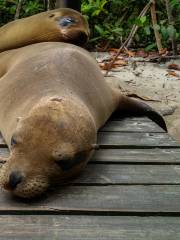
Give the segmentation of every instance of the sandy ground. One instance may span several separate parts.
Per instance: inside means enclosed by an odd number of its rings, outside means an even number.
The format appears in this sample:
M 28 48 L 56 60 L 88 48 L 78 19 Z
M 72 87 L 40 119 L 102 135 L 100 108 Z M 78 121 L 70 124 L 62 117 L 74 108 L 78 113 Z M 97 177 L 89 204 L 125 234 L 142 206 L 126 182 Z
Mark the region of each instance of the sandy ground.
M 156 109 L 161 112 L 165 119 L 167 124 L 169 134 L 173 136 L 180 143 L 180 71 L 173 70 L 178 76 L 172 76 L 168 74 L 168 65 L 174 63 L 180 66 L 180 60 L 172 60 L 162 64 L 163 63 L 136 62 L 134 68 L 134 59 L 130 60 L 127 66 L 119 67 L 114 69 L 109 73 L 109 77 L 105 79 L 118 87 L 119 87 L 124 91 L 128 93 L 134 93 L 142 97 L 148 98 L 155 101 L 149 101 L 145 103 L 147 103 Z

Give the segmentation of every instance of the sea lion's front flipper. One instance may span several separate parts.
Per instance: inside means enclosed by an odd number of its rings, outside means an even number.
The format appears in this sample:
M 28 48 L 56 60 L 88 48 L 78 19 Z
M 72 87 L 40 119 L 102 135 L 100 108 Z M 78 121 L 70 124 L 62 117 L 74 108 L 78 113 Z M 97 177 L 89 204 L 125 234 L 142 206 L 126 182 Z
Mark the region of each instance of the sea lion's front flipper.
M 157 124 L 167 132 L 167 129 L 166 124 L 162 116 L 155 110 L 151 107 L 145 103 L 141 101 L 136 100 L 132 98 L 126 97 L 128 96 L 121 95 L 118 106 L 116 110 L 117 114 L 119 112 L 133 116 L 146 116 Z

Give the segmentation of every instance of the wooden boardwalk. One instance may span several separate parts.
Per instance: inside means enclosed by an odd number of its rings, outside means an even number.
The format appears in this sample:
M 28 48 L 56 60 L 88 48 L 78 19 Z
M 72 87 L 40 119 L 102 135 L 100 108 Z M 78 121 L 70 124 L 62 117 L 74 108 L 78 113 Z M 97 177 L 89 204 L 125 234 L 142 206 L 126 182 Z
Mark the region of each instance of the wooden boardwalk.
M 59 188 L 37 201 L 30 202 L 26 201 L 19 201 L 13 198 L 6 193 L 1 189 L 0 202 L 0 239 L 27 240 L 31 239 L 46 240 L 60 239 L 61 240 L 92 240 L 90 239 L 103 240 L 176 240 L 180 240 L 180 146 L 174 140 L 155 124 L 146 118 L 134 118 L 124 120 L 116 119 L 109 121 L 99 133 L 98 139 L 101 149 L 97 151 L 94 157 L 87 167 L 83 174 L 70 185 Z M 2 139 L 0 141 L 0 156 L 8 156 L 8 151 Z

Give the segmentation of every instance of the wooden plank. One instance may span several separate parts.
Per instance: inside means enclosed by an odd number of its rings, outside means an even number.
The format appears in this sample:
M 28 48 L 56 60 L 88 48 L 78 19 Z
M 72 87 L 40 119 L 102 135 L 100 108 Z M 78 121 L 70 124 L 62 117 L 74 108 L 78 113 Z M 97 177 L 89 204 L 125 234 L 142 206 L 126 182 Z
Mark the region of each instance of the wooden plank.
M 130 133 L 122 132 L 124 133 L 114 132 L 99 132 L 98 135 L 98 144 L 103 148 L 125 148 L 123 147 L 133 148 L 142 147 L 140 148 L 149 147 L 180 147 L 180 145 L 171 137 L 168 134 L 164 133 Z
M 136 185 L 122 186 L 113 185 L 109 186 L 62 186 L 61 188 L 57 189 L 46 197 L 42 198 L 42 196 L 37 202 L 37 198 L 34 202 L 30 201 L 21 201 L 18 199 L 11 198 L 8 193 L 6 194 L 1 191 L 0 206 L 0 214 L 6 213 L 11 214 L 12 212 L 18 214 L 31 213 L 31 215 L 34 211 L 45 214 L 52 213 L 63 213 L 68 212 L 81 214 L 86 213 L 99 213 L 117 214 L 128 213 L 157 213 L 176 213 L 180 214 L 180 185 L 152 185 L 146 186 Z
M 113 164 L 89 164 L 84 171 L 81 176 L 73 182 L 77 184 L 92 185 L 96 185 L 123 184 L 176 184 L 180 184 L 180 165 L 141 165 L 125 164 L 121 165 Z
M 162 240 L 180 240 L 180 218 L 176 217 L 159 217 L 117 216 L 73 216 L 68 215 L 64 216 L 0 216 L 0 239 L 5 240 L 20 240 L 25 239 L 30 240 L 45 240 L 54 239 L 69 240 L 73 239 L 80 240 L 92 240 L 96 239 L 101 240 Z
M 165 163 L 174 164 L 172 163 L 180 164 L 180 148 L 168 149 L 152 148 L 154 149 L 101 149 L 96 151 L 90 162 L 99 163 L 144 163 L 142 164 L 151 163 Z
M 96 151 L 94 155 L 90 161 L 90 163 L 140 163 L 147 164 L 151 163 L 156 164 L 164 164 L 162 163 L 169 164 L 180 164 L 180 149 L 178 148 L 170 148 L 162 149 L 158 148 L 154 148 L 152 149 L 101 149 Z M 8 148 L 0 148 L 0 160 L 9 156 L 9 152 Z
M 0 146 L 0 159 L 1 161 L 4 157 L 5 158 L 9 156 L 9 152 L 8 148 L 1 148 Z
M 114 121 L 108 121 L 103 128 L 100 129 L 100 131 L 104 131 L 109 132 L 109 131 L 116 132 L 164 132 L 164 130 L 158 126 L 158 125 L 151 121 L 142 121 L 141 119 L 137 119 L 137 121 L 136 121 L 129 119 L 122 119 L 124 120 Z

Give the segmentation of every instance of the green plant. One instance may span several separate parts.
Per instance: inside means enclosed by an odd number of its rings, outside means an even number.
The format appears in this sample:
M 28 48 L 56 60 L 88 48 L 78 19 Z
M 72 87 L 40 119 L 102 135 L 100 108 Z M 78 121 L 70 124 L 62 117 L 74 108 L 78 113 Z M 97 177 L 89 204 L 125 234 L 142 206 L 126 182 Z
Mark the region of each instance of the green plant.
M 133 0 L 82 0 L 81 10 L 88 20 L 91 30 L 90 46 L 94 47 L 98 46 L 107 48 L 110 47 L 119 47 L 125 40 L 128 36 L 134 23 L 139 26 L 139 28 L 134 38 L 132 43 L 134 47 L 146 47 L 147 50 L 156 49 L 156 43 L 153 29 L 151 21 L 151 16 L 149 11 L 144 17 L 138 17 L 143 7 L 147 4 L 148 0 L 143 0 L 139 1 Z M 172 8 L 172 13 L 175 20 L 175 24 L 169 24 L 165 4 L 165 0 L 156 1 L 156 6 L 158 21 L 157 27 L 161 35 L 163 47 L 168 47 L 172 36 L 176 36 L 176 41 L 180 43 L 180 0 L 169 0 Z M 18 2 L 18 0 L 0 0 L 0 26 L 14 19 L 15 14 Z M 45 0 L 32 0 L 28 1 L 24 0 L 22 6 L 20 13 L 20 18 L 32 15 L 45 10 L 45 5 L 44 7 Z
M 82 11 L 87 17 L 90 24 L 91 32 L 92 33 L 90 41 L 92 45 L 100 45 L 106 43 L 105 46 L 113 46 L 118 47 L 127 37 L 133 25 L 134 24 L 138 25 L 139 29 L 134 38 L 133 41 L 134 46 L 144 46 L 148 49 L 156 48 L 154 33 L 152 26 L 150 12 L 146 14 L 147 15 L 138 19 L 138 16 L 143 7 L 147 4 L 147 0 L 138 1 L 132 0 L 113 0 L 109 1 L 83 0 L 82 3 Z M 170 37 L 175 33 L 178 42 L 180 39 L 180 0 L 171 0 L 170 3 L 172 7 L 173 13 L 175 17 L 175 27 L 168 24 L 168 20 L 165 5 L 164 0 L 160 0 L 162 1 L 157 1 L 157 6 L 158 23 L 157 27 L 160 32 L 162 36 L 162 42 L 164 47 L 168 46 Z M 99 7 L 102 2 L 102 8 Z
M 14 17 L 15 15 L 18 2 L 18 0 L 0 0 L 0 25 L 2 25 L 10 21 L 14 20 Z M 20 12 L 20 17 L 24 17 L 29 16 L 35 14 L 44 10 L 43 3 L 43 1 L 41 0 L 36 0 L 32 1 L 23 1 L 22 8 Z

